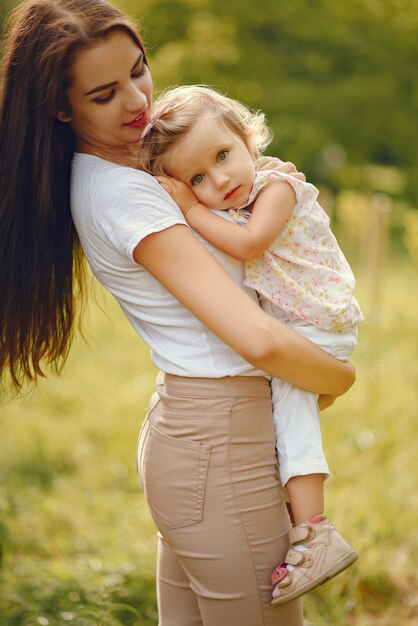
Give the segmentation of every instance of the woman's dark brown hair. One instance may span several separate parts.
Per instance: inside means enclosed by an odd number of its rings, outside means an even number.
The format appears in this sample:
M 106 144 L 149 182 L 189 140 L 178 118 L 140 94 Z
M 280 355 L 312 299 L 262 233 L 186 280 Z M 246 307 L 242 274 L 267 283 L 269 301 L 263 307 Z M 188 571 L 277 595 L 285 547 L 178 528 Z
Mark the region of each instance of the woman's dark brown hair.
M 44 374 L 45 364 L 59 371 L 67 357 L 72 338 L 77 300 L 83 290 L 84 272 L 83 256 L 70 214 L 70 179 L 71 163 L 75 147 L 75 138 L 69 125 L 59 121 L 53 116 L 56 111 L 71 112 L 65 95 L 71 83 L 71 66 L 77 53 L 103 41 L 113 30 L 122 29 L 144 50 L 142 42 L 133 23 L 117 9 L 103 0 L 28 0 L 18 6 L 7 21 L 3 45 L 0 119 L 0 381 L 8 377 L 15 390 L 20 390 L 25 380 L 34 381 Z

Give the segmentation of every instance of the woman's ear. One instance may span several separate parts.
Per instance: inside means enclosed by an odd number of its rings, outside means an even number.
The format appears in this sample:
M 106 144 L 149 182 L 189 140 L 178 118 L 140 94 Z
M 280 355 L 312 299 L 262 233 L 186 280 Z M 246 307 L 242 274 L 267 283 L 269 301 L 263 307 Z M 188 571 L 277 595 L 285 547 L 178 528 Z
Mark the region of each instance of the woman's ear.
M 71 117 L 70 115 L 65 113 L 61 111 L 55 111 L 54 113 L 54 117 L 60 121 L 66 123 L 70 122 L 72 118 Z

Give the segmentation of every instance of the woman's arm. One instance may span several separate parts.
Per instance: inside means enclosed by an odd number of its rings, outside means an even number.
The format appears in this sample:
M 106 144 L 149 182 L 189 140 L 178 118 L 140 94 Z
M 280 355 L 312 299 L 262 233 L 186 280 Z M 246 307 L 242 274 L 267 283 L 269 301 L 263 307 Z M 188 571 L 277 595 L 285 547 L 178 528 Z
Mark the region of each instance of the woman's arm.
M 246 224 L 240 225 L 226 220 L 210 211 L 196 200 L 192 190 L 184 183 L 173 178 L 158 177 L 159 182 L 163 184 L 184 214 L 190 226 L 207 240 L 211 244 L 232 257 L 242 261 L 250 261 L 264 252 L 280 233 L 296 204 L 296 197 L 292 188 L 287 182 L 280 180 L 272 180 L 262 189 L 253 205 L 251 216 Z
M 273 376 L 287 381 L 299 387 L 315 393 L 339 396 L 348 390 L 355 381 L 354 368 L 349 364 L 338 361 L 276 319 L 263 312 L 228 275 L 206 248 L 200 243 L 189 229 L 182 225 L 176 225 L 144 238 L 134 250 L 134 259 L 142 265 L 211 331 L 256 368 L 264 370 Z

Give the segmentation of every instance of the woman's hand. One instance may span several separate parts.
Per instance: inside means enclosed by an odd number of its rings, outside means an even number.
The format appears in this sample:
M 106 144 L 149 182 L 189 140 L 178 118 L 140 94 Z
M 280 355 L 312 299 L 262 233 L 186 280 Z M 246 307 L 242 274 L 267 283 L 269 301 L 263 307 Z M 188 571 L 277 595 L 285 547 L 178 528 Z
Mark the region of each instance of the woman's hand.
M 344 365 L 346 372 L 346 387 L 341 393 L 336 396 L 341 395 L 342 395 L 348 391 L 355 382 L 356 378 L 356 370 L 354 366 L 351 362 L 347 361 L 344 362 L 340 363 Z
M 234 282 L 214 257 L 184 224 L 176 224 L 170 227 L 144 237 L 134 250 L 134 259 L 151 273 L 163 286 L 213 333 L 255 367 L 312 393 L 338 396 L 346 392 L 355 380 L 353 365 L 338 360 L 277 319 L 267 314 Z
M 273 169 L 283 173 L 292 175 L 295 178 L 304 182 L 306 179 L 305 175 L 297 170 L 296 166 L 290 162 L 284 162 L 276 157 L 263 156 L 256 159 L 256 167 L 257 171 L 269 170 Z
M 168 176 L 156 176 L 156 179 L 167 193 L 172 197 L 184 215 L 195 205 L 199 204 L 196 197 L 190 188 L 183 182 Z
M 318 398 L 318 404 L 320 411 L 321 411 L 333 405 L 336 399 L 336 397 L 331 395 L 324 394 L 320 394 Z
M 329 407 L 334 403 L 336 399 L 347 392 L 355 382 L 356 378 L 356 372 L 355 368 L 351 362 L 347 361 L 339 361 L 339 365 L 343 370 L 343 376 L 341 380 L 342 386 L 332 394 L 324 393 L 319 395 L 318 400 L 318 404 L 321 411 Z

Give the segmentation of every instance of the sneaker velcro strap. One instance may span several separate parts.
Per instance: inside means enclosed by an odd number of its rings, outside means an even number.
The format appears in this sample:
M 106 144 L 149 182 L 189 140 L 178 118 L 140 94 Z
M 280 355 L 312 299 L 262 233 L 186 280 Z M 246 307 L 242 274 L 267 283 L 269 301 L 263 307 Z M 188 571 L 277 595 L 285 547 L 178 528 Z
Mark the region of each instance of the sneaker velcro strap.
M 301 565 L 304 561 L 304 556 L 303 552 L 296 550 L 295 550 L 291 547 L 290 547 L 287 552 L 287 553 L 285 557 L 285 562 L 291 565 L 296 566 Z
M 307 524 L 301 524 L 289 530 L 289 540 L 291 544 L 303 543 L 312 539 L 315 535 L 315 530 L 311 525 Z
M 289 586 L 292 583 L 293 579 L 292 572 L 288 572 L 287 576 L 282 579 L 277 585 L 277 587 L 282 588 Z
M 302 553 L 303 557 L 303 563 L 300 565 L 307 568 L 311 567 L 311 566 L 313 562 L 313 556 L 307 551 Z

